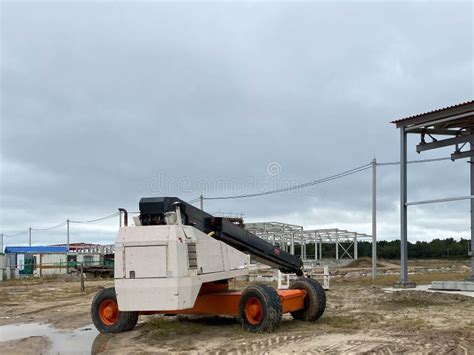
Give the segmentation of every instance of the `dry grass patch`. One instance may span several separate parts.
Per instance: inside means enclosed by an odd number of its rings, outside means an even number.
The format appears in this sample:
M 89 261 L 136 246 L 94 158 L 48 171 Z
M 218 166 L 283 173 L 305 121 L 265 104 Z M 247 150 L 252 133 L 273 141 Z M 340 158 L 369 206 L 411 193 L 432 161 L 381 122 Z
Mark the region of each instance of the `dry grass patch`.
M 165 337 L 170 336 L 191 335 L 200 333 L 202 330 L 202 325 L 194 322 L 185 321 L 181 321 L 175 317 L 156 316 L 148 320 L 144 326 L 145 330 L 153 336 Z

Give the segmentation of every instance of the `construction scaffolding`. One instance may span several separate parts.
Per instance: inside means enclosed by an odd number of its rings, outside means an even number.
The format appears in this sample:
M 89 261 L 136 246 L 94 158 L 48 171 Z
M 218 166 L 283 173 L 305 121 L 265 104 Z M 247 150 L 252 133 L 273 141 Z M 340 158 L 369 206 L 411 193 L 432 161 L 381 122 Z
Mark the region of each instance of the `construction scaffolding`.
M 335 249 L 336 260 L 345 258 L 358 260 L 358 241 L 362 239 L 365 240 L 371 240 L 371 236 L 363 233 L 353 232 L 337 228 L 329 229 L 322 229 L 304 230 L 303 226 L 296 225 L 277 222 L 257 222 L 255 223 L 246 223 L 245 228 L 250 232 L 292 254 L 295 254 L 295 245 L 299 245 L 301 258 L 303 261 L 318 260 L 323 260 L 323 244 L 330 244 L 334 245 Z M 307 245 L 314 244 L 314 255 L 307 255 Z

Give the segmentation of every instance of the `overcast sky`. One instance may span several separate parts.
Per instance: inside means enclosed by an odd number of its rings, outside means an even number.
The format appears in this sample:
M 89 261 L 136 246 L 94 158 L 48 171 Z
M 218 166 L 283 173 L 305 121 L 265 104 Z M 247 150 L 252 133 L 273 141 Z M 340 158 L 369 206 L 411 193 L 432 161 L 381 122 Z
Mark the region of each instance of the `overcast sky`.
M 140 197 L 168 195 L 191 201 L 202 193 L 208 197 L 260 192 L 329 176 L 370 162 L 374 156 L 379 162 L 399 160 L 398 133 L 391 120 L 473 99 L 473 6 L 471 2 L 408 3 L 330 2 L 298 3 L 269 2 L 251 3 L 152 3 L 120 2 L 34 3 L 1 1 L 1 175 L 0 232 L 12 235 L 27 229 L 49 227 L 67 219 L 88 220 L 113 213 L 118 206 L 137 212 Z M 247 221 L 280 221 L 315 228 L 335 227 L 371 233 L 371 172 L 366 171 L 308 189 L 257 198 L 205 202 L 206 211 L 243 213 Z M 469 201 L 412 207 L 409 211 L 409 241 L 469 236 Z M 469 195 L 468 164 L 464 161 L 409 166 L 409 200 Z M 391 240 L 399 237 L 399 167 L 378 167 L 379 238 Z M 113 242 L 118 224 L 117 218 L 101 223 L 71 226 L 71 241 Z M 48 232 L 33 231 L 33 244 L 65 242 L 64 227 Z M 416 137 L 410 138 L 409 159 L 449 156 L 451 149 L 420 155 L 415 154 Z M 4 239 L 7 245 L 28 243 L 28 234 Z

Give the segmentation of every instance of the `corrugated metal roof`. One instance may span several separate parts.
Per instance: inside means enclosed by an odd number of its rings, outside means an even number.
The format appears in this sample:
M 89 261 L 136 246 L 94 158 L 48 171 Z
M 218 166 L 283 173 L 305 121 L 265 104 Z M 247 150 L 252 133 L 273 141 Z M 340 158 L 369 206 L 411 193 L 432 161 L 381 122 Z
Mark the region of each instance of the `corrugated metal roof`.
M 393 121 L 390 123 L 398 124 L 404 121 L 411 120 L 415 118 L 423 116 L 448 110 L 455 108 L 459 108 L 463 106 L 473 105 L 474 101 L 474 100 L 470 100 L 472 101 L 468 101 L 450 106 L 430 111 L 402 118 Z
M 67 247 L 49 246 L 30 246 L 32 247 L 26 246 L 9 246 L 5 248 L 5 253 L 60 253 L 67 252 Z

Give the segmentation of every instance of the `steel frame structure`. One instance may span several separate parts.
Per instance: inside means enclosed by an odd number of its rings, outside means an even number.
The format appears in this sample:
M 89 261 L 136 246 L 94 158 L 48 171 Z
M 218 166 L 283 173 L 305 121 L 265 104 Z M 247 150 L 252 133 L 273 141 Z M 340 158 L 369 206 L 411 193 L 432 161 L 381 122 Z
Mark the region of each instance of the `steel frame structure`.
M 470 213 L 471 219 L 471 249 L 474 249 L 474 100 L 464 103 L 433 111 L 393 121 L 400 130 L 400 196 L 401 252 L 401 258 L 400 281 L 396 286 L 404 288 L 415 287 L 415 283 L 408 281 L 407 236 L 407 229 L 408 223 L 407 218 L 408 206 L 470 199 L 471 203 Z M 470 196 L 456 197 L 432 200 L 407 202 L 407 134 L 420 134 L 420 142 L 416 148 L 417 153 L 440 148 L 454 146 L 454 151 L 451 157 L 452 161 L 459 159 L 470 158 Z M 474 255 L 471 255 L 471 271 L 468 281 L 474 281 Z
M 358 241 L 362 239 L 371 239 L 371 236 L 363 233 L 353 232 L 336 228 L 330 229 L 320 229 L 304 230 L 303 226 L 296 225 L 277 222 L 258 222 L 254 223 L 246 223 L 245 228 L 252 233 L 292 254 L 295 254 L 295 245 L 301 245 L 301 258 L 303 261 L 318 260 L 322 260 L 323 256 L 322 247 L 323 244 L 335 244 L 336 260 L 342 259 L 347 256 L 347 258 L 357 260 L 358 258 Z M 308 244 L 314 244 L 314 249 L 315 253 L 312 257 L 307 255 L 306 250 Z M 353 253 L 350 253 L 352 247 Z

